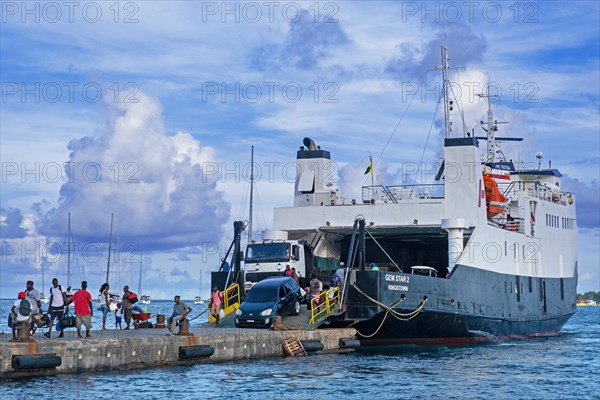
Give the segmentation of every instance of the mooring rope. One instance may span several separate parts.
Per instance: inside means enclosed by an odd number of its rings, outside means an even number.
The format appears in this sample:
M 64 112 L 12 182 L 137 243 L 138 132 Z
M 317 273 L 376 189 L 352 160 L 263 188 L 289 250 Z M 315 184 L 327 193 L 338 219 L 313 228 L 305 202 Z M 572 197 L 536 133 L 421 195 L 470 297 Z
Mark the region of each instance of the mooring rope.
M 379 332 L 388 316 L 391 315 L 395 318 L 401 321 L 409 321 L 418 315 L 422 310 L 427 302 L 426 298 L 423 299 L 417 309 L 409 313 L 405 314 L 398 312 L 392 309 L 404 300 L 402 298 L 390 306 L 388 306 L 371 297 L 359 288 L 356 284 L 351 284 L 356 290 L 370 301 L 386 310 L 386 312 L 381 322 L 375 331 L 371 335 L 366 335 L 355 329 L 359 335 L 365 338 L 369 338 L 375 336 Z M 350 326 L 355 325 L 358 321 L 350 325 Z

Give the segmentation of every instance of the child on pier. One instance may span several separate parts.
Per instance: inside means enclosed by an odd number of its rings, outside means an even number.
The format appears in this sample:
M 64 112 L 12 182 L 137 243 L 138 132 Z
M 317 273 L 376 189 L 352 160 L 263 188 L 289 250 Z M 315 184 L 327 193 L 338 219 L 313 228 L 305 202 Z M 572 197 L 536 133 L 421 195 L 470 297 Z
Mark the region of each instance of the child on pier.
M 122 304 L 123 303 L 119 302 L 117 303 L 117 307 L 115 311 L 115 325 L 116 323 L 115 329 L 122 329 L 122 324 L 121 326 L 122 317 L 121 319 L 122 313 Z

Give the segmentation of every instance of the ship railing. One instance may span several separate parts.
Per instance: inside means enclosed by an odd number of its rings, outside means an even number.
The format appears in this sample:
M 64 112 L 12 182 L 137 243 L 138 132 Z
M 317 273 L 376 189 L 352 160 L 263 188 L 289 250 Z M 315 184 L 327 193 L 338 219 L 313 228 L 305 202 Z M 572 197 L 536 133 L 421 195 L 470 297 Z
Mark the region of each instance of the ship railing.
M 523 219 L 521 218 L 515 218 L 515 220 L 511 221 L 505 221 L 503 225 L 505 229 L 514 232 L 516 232 L 524 234 L 524 226 Z
M 362 186 L 362 199 L 363 203 L 368 204 L 375 202 L 391 203 L 395 204 L 401 202 L 409 200 L 426 199 L 444 199 L 444 184 L 418 184 L 416 185 L 396 185 L 388 186 L 384 185 Z
M 236 283 L 234 283 L 225 290 L 223 294 L 223 310 L 226 316 L 236 311 L 239 307 L 241 300 L 240 286 Z M 208 323 L 214 323 L 217 321 L 211 314 L 208 319 Z
M 549 186 L 551 187 L 545 186 L 539 182 L 530 182 L 515 181 L 508 183 L 502 183 L 498 182 L 499 187 L 503 188 L 502 192 L 506 198 L 510 195 L 520 195 L 532 197 L 557 204 L 567 205 L 572 203 L 574 199 L 573 193 L 567 192 L 563 192 L 557 187 Z
M 313 296 L 310 302 L 311 318 L 308 324 L 313 324 L 319 319 L 323 316 L 332 312 L 335 307 L 340 301 L 340 291 L 338 287 L 335 287 L 328 290 Z
M 554 190 L 549 189 L 544 187 L 538 187 L 536 188 L 530 188 L 525 192 L 528 196 L 538 198 L 545 201 L 551 202 L 557 204 L 566 205 L 573 201 L 573 197 L 571 193 Z
M 509 231 L 525 234 L 525 229 L 524 218 L 520 217 L 511 216 L 510 214 L 503 214 L 495 217 L 490 221 L 496 226 L 505 229 Z
M 226 289 L 223 298 L 224 296 L 224 308 L 226 309 L 236 303 L 240 304 L 241 300 L 240 288 L 239 284 L 236 283 L 231 285 Z

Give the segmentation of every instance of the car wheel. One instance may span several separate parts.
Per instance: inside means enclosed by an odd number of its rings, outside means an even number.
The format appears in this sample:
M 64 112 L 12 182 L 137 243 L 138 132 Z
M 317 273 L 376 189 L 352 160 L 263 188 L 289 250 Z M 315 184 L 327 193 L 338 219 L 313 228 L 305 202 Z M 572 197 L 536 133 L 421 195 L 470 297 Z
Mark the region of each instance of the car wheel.
M 300 303 L 297 299 L 294 304 L 294 308 L 292 314 L 295 315 L 299 315 L 300 313 Z

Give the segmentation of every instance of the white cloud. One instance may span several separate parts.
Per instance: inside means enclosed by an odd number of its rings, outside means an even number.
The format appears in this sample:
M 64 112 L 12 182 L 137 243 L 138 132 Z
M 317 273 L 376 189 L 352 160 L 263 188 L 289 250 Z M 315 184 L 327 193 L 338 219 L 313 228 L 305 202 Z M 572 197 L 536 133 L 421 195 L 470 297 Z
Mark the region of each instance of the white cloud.
M 203 166 L 214 161 L 214 149 L 202 145 L 188 133 L 166 134 L 162 123 L 160 103 L 155 99 L 140 93 L 139 102 L 109 104 L 110 117 L 105 128 L 101 129 L 95 137 L 84 137 L 70 142 L 69 171 L 69 181 L 63 184 L 58 205 L 41 218 L 40 232 L 49 236 L 57 236 L 65 231 L 67 213 L 71 212 L 80 237 L 95 241 L 106 237 L 110 213 L 115 213 L 115 234 L 138 244 L 142 249 L 175 248 L 194 244 L 220 235 L 219 227 L 228 219 L 229 205 L 224 201 L 222 193 L 216 190 L 215 179 L 203 174 Z M 210 231 L 202 229 L 201 223 L 217 228 Z

